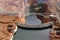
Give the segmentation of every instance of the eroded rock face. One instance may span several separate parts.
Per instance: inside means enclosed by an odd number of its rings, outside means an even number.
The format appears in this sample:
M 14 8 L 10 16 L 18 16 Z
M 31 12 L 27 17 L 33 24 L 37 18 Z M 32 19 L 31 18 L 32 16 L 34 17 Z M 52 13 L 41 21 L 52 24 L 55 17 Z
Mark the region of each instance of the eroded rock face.
M 50 38 L 49 36 L 50 39 L 48 40 L 60 40 L 60 27 L 54 25 L 50 32 Z
M 25 9 L 24 11 L 25 7 L 24 0 L 0 0 L 0 8 L 4 9 L 4 11 L 9 12 L 17 12 L 21 13 L 25 11 Z M 4 5 L 3 6 L 3 4 L 4 4 Z
M 49 36 L 50 39 L 48 40 L 60 40 L 60 23 L 58 18 L 57 17 L 54 17 L 50 19 L 53 21 L 53 26 L 50 32 L 50 38 Z M 59 15 L 58 17 L 60 18 Z
M 26 12 L 25 6 L 26 8 L 25 0 L 0 0 L 0 11 L 2 11 L 2 14 L 16 14 L 14 13 L 18 14 L 19 18 L 19 20 L 22 20 L 20 21 L 19 22 L 23 23 L 23 20 L 25 23 L 24 19 L 25 21 L 25 10 Z M 9 22 L 9 18 L 6 18 L 8 20 Z M 1 22 L 2 21 L 3 21 L 2 19 Z M 3 4 L 4 4 L 4 5 L 3 6 Z M 0 12 L 0 14 L 1 14 L 1 13 Z M 5 18 L 2 18 L 3 19 Z M 11 19 L 10 18 L 10 20 L 11 20 Z M 6 21 L 6 20 L 5 19 L 5 21 Z
M 13 40 L 10 38 L 12 38 L 15 32 L 13 31 L 16 29 L 16 25 L 14 24 L 13 27 L 9 28 L 8 25 L 12 25 L 14 23 L 9 24 L 4 24 L 0 23 L 0 40 Z M 11 29 L 12 29 L 12 30 L 11 31 Z M 3 35 L 3 36 L 2 37 L 2 35 Z
M 4 23 L 11 22 L 12 22 L 17 20 L 17 17 L 15 16 L 11 16 L 7 15 L 9 16 L 5 15 L 2 14 L 0 17 L 0 22 L 6 22 Z
M 13 16 L 1 15 L 0 18 L 0 40 L 12 40 L 14 33 L 17 31 L 17 27 L 15 23 L 13 22 L 17 19 L 14 18 L 17 18 Z M 2 37 L 2 35 L 3 35 L 3 36 Z

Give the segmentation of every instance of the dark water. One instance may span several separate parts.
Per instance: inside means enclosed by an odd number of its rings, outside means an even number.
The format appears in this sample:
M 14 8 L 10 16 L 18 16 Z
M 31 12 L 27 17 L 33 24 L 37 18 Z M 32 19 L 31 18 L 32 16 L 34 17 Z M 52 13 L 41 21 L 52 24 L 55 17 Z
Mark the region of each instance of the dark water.
M 50 29 L 42 30 L 37 31 L 31 30 L 30 31 L 28 30 L 18 29 L 18 30 L 16 34 L 16 36 L 15 34 L 13 40 L 49 40 L 49 35 Z

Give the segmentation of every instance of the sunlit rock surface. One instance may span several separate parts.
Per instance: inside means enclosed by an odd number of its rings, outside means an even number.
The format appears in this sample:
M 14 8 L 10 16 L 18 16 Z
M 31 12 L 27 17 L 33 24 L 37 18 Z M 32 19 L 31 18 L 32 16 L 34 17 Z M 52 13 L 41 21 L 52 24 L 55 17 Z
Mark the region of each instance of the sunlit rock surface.
M 12 40 L 14 34 L 17 30 L 17 26 L 16 25 L 13 21 L 15 21 L 16 20 L 14 16 L 9 16 L 0 14 L 0 40 Z M 2 37 L 2 35 L 3 35 L 3 36 Z
M 20 13 L 24 13 L 25 9 L 25 7 L 24 0 L 0 0 L 0 10 L 2 11 L 3 8 L 3 12 L 13 12 Z M 3 4 L 4 4 L 4 5 L 3 6 Z

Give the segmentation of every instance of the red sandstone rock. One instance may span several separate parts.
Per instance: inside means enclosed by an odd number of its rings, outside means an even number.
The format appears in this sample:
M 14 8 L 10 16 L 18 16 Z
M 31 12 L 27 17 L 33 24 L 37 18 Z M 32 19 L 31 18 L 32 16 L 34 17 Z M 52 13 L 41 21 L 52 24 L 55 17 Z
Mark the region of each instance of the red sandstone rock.
M 12 21 L 15 20 L 15 17 L 13 16 L 1 15 L 0 20 L 0 40 L 12 40 L 13 36 L 16 31 L 17 27 L 16 24 Z

